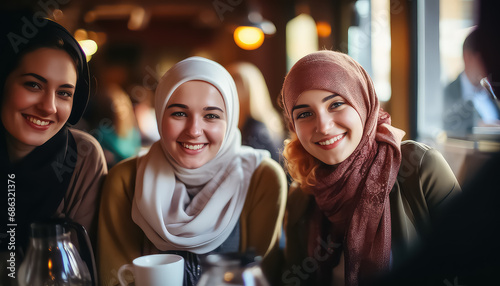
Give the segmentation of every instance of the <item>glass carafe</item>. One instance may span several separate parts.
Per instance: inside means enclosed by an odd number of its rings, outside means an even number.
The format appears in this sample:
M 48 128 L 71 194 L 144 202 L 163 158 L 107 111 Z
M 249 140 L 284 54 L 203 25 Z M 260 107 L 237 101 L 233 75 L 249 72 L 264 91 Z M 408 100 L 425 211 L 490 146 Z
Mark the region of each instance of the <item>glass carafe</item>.
M 91 251 L 91 247 L 88 237 L 84 228 L 79 225 L 75 226 L 65 221 L 35 223 L 31 224 L 31 236 L 27 254 L 20 267 L 19 274 L 19 285 L 22 286 L 88 286 L 96 285 L 90 273 L 86 263 L 82 259 L 77 249 L 71 241 L 71 232 L 66 229 L 71 228 L 79 232 L 78 226 L 82 228 L 84 232 L 84 239 L 79 239 L 79 244 L 85 243 L 79 246 L 86 251 Z M 86 254 L 93 258 L 93 252 Z M 92 269 L 95 272 L 95 265 L 91 265 Z M 83 234 L 79 233 L 79 237 Z
M 228 253 L 224 254 L 210 254 L 202 259 L 202 274 L 196 286 L 223 286 L 227 285 L 250 286 L 270 286 L 263 274 L 258 262 L 248 254 Z

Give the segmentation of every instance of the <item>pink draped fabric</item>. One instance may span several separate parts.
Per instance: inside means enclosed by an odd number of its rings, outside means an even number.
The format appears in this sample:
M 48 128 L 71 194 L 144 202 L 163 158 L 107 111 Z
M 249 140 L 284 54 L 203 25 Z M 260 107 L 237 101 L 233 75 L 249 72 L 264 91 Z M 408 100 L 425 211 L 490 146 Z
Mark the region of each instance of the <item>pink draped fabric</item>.
M 401 161 L 400 145 L 404 132 L 391 126 L 390 115 L 381 109 L 370 77 L 360 65 L 347 55 L 331 51 L 320 51 L 304 57 L 293 66 L 285 80 L 282 92 L 285 110 L 290 122 L 294 122 L 290 112 L 302 92 L 315 89 L 326 90 L 340 95 L 357 111 L 364 125 L 363 136 L 355 151 L 345 160 L 336 166 L 321 166 L 317 173 L 317 184 L 311 191 L 321 212 L 330 222 L 333 228 L 326 231 L 343 238 L 343 250 L 345 254 L 345 277 L 346 285 L 360 285 L 374 275 L 388 269 L 390 261 L 391 241 L 391 227 L 389 194 L 396 180 Z M 325 233 L 324 226 L 320 219 L 311 220 L 309 239 L 309 252 L 315 249 L 319 237 Z M 332 274 L 319 271 L 322 276 Z M 317 214 L 312 218 L 318 218 Z

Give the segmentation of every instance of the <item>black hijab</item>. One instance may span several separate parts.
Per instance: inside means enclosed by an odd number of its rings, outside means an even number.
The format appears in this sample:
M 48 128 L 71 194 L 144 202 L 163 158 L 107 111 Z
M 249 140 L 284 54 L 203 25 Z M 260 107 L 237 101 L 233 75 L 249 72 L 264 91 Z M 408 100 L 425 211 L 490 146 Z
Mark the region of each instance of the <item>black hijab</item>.
M 15 230 L 15 251 L 23 255 L 27 246 L 31 223 L 37 220 L 43 220 L 53 216 L 67 193 L 77 160 L 77 145 L 66 124 L 56 135 L 42 145 L 37 147 L 25 157 L 15 162 L 10 161 L 6 143 L 8 133 L 0 120 L 0 173 L 3 183 L 10 179 L 9 186 L 3 185 L 3 193 L 0 211 L 0 250 L 14 250 L 9 235 L 9 230 Z M 67 123 L 76 124 L 81 117 L 86 107 L 89 96 L 89 73 L 85 55 L 78 43 L 64 27 L 48 19 L 40 18 L 28 13 L 10 13 L 1 17 L 0 58 L 2 62 L 0 66 L 0 107 L 3 102 L 5 81 L 8 76 L 17 66 L 24 55 L 41 47 L 59 48 L 65 51 L 72 57 L 76 64 L 78 77 L 74 95 L 72 110 Z

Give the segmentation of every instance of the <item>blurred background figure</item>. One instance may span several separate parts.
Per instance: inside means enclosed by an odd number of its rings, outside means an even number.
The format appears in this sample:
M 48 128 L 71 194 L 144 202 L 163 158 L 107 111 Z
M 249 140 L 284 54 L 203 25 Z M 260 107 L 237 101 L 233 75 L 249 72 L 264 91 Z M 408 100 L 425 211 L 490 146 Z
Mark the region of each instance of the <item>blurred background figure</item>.
M 145 149 L 149 148 L 152 144 L 160 139 L 159 133 L 157 127 L 156 117 L 154 107 L 154 92 L 150 90 L 143 88 L 141 90 L 142 94 L 136 97 L 132 96 L 135 100 L 133 106 L 139 130 L 140 130 L 142 146 Z
M 498 173 L 500 169 L 500 151 L 491 155 L 490 159 L 483 165 L 469 182 L 463 186 L 463 194 L 454 201 L 446 212 L 442 214 L 420 251 L 416 252 L 406 263 L 394 265 L 394 269 L 391 275 L 376 285 L 384 286 L 409 285 L 498 285 L 500 280 L 498 271 L 500 267 L 500 245 L 497 240 L 500 232 L 500 209 L 497 204 L 500 199 L 498 179 Z M 498 12 L 500 8 L 500 2 L 492 0 L 475 1 L 479 8 L 479 21 L 476 42 L 482 60 L 488 75 L 488 79 L 496 96 L 500 93 L 500 34 L 496 31 L 500 23 Z
M 272 158 L 279 162 L 280 150 L 284 137 L 284 133 L 283 124 L 280 116 L 272 104 L 266 82 L 260 70 L 253 64 L 246 62 L 237 62 L 228 66 L 227 69 L 233 77 L 236 85 L 239 99 L 240 109 L 238 128 L 240 129 L 242 136 L 242 145 L 246 145 L 258 149 L 264 149 L 270 151 Z
M 463 44 L 463 52 L 464 70 L 457 78 L 445 88 L 444 109 L 443 126 L 449 135 L 463 137 L 472 132 L 472 128 L 476 126 L 483 126 L 500 125 L 500 112 L 498 106 L 485 88 L 480 83 L 481 79 L 487 76 L 487 72 L 483 63 L 479 49 L 478 36 L 478 30 L 473 30 L 466 38 Z
M 100 143 L 105 153 L 108 166 L 110 168 L 120 161 L 127 158 L 137 155 L 141 147 L 141 135 L 133 107 L 132 101 L 128 93 L 126 92 L 125 87 L 129 79 L 129 69 L 126 64 L 121 60 L 120 51 L 110 49 L 107 54 L 106 59 L 101 65 L 95 67 L 96 78 L 98 79 L 98 84 L 96 92 L 96 96 L 92 98 L 87 116 L 89 127 L 93 131 L 92 133 Z

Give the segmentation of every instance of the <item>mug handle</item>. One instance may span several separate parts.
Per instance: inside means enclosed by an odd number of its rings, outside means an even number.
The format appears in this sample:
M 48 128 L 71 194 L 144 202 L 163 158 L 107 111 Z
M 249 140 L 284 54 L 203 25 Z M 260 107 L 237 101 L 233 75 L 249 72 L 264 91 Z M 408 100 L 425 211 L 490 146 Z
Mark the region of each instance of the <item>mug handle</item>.
M 118 271 L 118 275 L 117 275 L 121 286 L 126 286 L 130 285 L 128 283 L 123 276 L 123 273 L 128 270 L 129 271 L 133 274 L 134 274 L 134 266 L 131 264 L 125 264 L 121 266 Z

